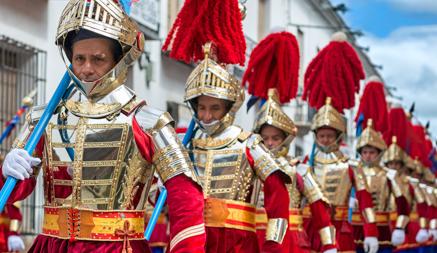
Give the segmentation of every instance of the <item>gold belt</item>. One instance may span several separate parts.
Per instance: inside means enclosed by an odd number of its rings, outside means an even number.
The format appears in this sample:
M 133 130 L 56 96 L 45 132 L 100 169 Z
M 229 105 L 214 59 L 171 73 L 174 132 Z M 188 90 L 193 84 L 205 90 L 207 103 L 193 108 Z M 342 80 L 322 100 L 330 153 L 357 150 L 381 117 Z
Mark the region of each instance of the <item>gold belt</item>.
M 205 219 L 205 226 L 210 227 L 221 227 L 232 228 L 249 231 L 255 232 L 256 222 L 256 209 L 253 205 L 243 202 L 230 200 L 211 198 L 207 198 L 205 201 L 204 215 Z
M 112 210 L 108 211 L 102 210 L 101 211 L 59 207 L 44 207 L 44 213 L 43 234 L 53 237 L 64 239 L 77 240 L 108 241 L 124 241 L 128 237 L 129 240 L 144 240 L 144 211 L 118 211 Z
M 412 221 L 417 221 L 419 220 L 419 216 L 417 212 L 418 211 L 412 211 L 409 216 L 411 222 Z
M 10 224 L 10 219 L 8 217 L 0 216 L 0 225 L 2 225 L 9 226 Z
M 378 225 L 388 225 L 390 220 L 390 212 L 375 212 L 375 217 L 377 226 Z M 354 212 L 352 216 L 352 223 L 364 224 L 361 213 L 355 212 Z
M 290 208 L 289 211 L 289 224 L 288 229 L 292 231 L 301 231 L 302 229 L 303 219 L 301 210 L 296 208 Z M 256 211 L 256 230 L 261 229 L 265 230 L 267 227 L 268 218 L 264 208 L 258 208 Z

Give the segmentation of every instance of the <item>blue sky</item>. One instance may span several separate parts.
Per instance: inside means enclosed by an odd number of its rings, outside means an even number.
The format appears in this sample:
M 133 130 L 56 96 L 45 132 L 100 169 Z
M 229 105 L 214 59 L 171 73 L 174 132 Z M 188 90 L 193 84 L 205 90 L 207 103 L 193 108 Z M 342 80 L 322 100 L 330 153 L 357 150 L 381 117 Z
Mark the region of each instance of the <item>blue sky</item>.
M 367 32 L 379 37 L 385 37 L 398 28 L 408 26 L 428 25 L 437 24 L 437 0 L 348 0 L 332 0 L 331 2 L 335 5 L 341 3 L 345 3 L 350 10 L 343 15 L 351 27 L 355 29 L 359 29 Z
M 371 47 L 368 53 L 372 63 L 384 66 L 380 71 L 386 85 L 396 87 L 395 95 L 403 98 L 399 102 L 406 108 L 416 101 L 416 118 L 423 124 L 430 120 L 432 134 L 435 140 L 437 133 L 437 11 L 437 0 L 332 0 L 333 5 L 345 3 L 350 10 L 343 17 L 352 30 L 360 30 L 366 34 L 358 39 L 358 45 Z

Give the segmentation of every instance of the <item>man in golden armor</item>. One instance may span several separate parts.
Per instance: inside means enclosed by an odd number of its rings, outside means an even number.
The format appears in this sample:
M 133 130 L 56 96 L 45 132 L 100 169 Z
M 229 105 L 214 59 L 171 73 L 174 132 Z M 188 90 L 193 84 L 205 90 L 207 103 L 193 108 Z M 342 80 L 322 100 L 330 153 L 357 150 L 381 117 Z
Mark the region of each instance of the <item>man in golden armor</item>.
M 321 107 L 314 117 L 312 128 L 315 134 L 316 143 L 317 149 L 314 155 L 314 161 L 311 170 L 322 190 L 332 207 L 332 211 L 331 216 L 335 229 L 331 230 L 332 236 L 336 235 L 339 251 L 355 251 L 356 247 L 354 242 L 353 231 L 352 227 L 348 220 L 348 205 L 351 188 L 354 186 L 356 190 L 356 198 L 359 204 L 359 210 L 362 214 L 364 235 L 364 247 L 366 251 L 374 253 L 378 250 L 378 242 L 377 238 L 378 234 L 372 200 L 362 171 L 353 169 L 348 160 L 339 149 L 339 145 L 343 136 L 346 131 L 346 123 L 343 115 L 338 112 L 331 104 L 330 98 L 327 98 L 325 106 Z M 320 237 L 318 231 L 314 231 L 311 219 L 306 228 L 312 241 L 313 247 L 319 245 L 320 241 Z
M 170 115 L 149 106 L 143 101 L 137 99 L 135 93 L 124 85 L 129 65 L 135 62 L 141 54 L 144 46 L 144 38 L 136 23 L 128 17 L 116 0 L 71 0 L 63 11 L 57 32 L 56 42 L 64 56 L 73 66 L 67 69 L 75 85 L 72 91 L 58 106 L 49 123 L 42 138 L 38 144 L 33 157 L 22 149 L 46 105 L 34 107 L 27 118 L 28 125 L 16 141 L 15 148 L 6 156 L 2 171 L 4 177 L 12 176 L 20 180 L 9 199 L 11 203 L 27 197 L 34 189 L 36 176 L 41 166 L 43 170 L 45 201 L 43 231 L 35 240 L 29 252 L 151 252 L 144 238 L 146 203 L 155 168 L 168 192 L 167 200 L 170 223 L 169 252 L 204 252 L 205 233 L 203 219 L 203 196 L 187 153 L 175 133 Z
M 380 133 L 373 129 L 372 119 L 368 119 L 367 127 L 358 139 L 356 148 L 361 158 L 357 169 L 364 175 L 370 191 L 373 201 L 374 209 L 376 213 L 376 222 L 379 233 L 378 242 L 379 240 L 379 252 L 392 252 L 390 221 L 390 215 L 394 213 L 401 215 L 405 215 L 405 207 L 406 200 L 403 194 L 399 190 L 399 184 L 396 179 L 397 170 L 387 169 L 380 166 L 382 156 L 387 147 Z M 361 218 L 354 215 L 352 219 L 354 226 L 354 230 L 355 238 L 359 245 L 359 251 L 363 252 L 361 247 L 363 235 L 362 226 L 363 222 Z M 386 151 L 391 152 L 392 150 Z
M 419 242 L 424 240 L 424 230 L 420 228 L 420 223 L 425 223 L 426 214 L 427 208 L 422 190 L 418 186 L 419 181 L 413 177 L 414 171 L 418 164 L 404 151 L 407 147 L 408 140 L 409 136 L 407 136 L 408 130 L 410 126 L 404 109 L 400 107 L 393 107 L 389 113 L 389 131 L 387 134 L 387 143 L 390 144 L 383 156 L 383 162 L 388 169 L 397 173 L 389 173 L 391 176 L 391 182 L 397 182 L 392 184 L 392 192 L 396 198 L 397 212 L 397 216 L 392 234 L 391 241 L 397 252 L 406 252 L 417 249 Z
M 302 206 L 303 198 L 305 198 L 311 209 L 313 222 L 322 238 L 322 252 L 336 252 L 336 243 L 335 239 L 330 232 L 332 228 L 329 205 L 327 201 L 312 175 L 309 171 L 307 166 L 299 163 L 298 159 L 294 159 L 288 155 L 289 146 L 296 135 L 297 131 L 293 121 L 284 113 L 280 105 L 277 90 L 275 89 L 269 89 L 269 97 L 257 114 L 255 123 L 254 132 L 260 134 L 266 147 L 274 154 L 276 159 L 283 169 L 292 178 L 292 184 L 287 184 L 287 188 L 290 196 L 289 217 L 289 229 L 286 240 L 288 249 L 288 252 L 310 252 L 311 246 L 303 227 Z M 259 207 L 257 211 L 257 225 L 263 225 L 257 229 L 258 237 L 260 243 L 264 242 L 265 232 L 265 225 L 267 221 L 262 203 L 259 203 Z
M 207 237 L 207 252 L 259 252 L 255 227 L 255 205 L 260 192 L 259 178 L 264 184 L 265 197 L 264 202 L 268 219 L 266 242 L 263 246 L 263 252 L 282 252 L 284 238 L 288 228 L 288 212 L 289 198 L 285 183 L 289 183 L 290 179 L 281 169 L 269 151 L 263 144 L 260 136 L 244 130 L 238 126 L 233 125 L 235 115 L 244 100 L 244 90 L 240 88 L 239 82 L 220 65 L 211 59 L 211 43 L 204 46 L 205 58 L 194 70 L 190 75 L 186 83 L 185 100 L 192 111 L 194 119 L 200 128 L 190 142 L 194 165 L 202 183 L 205 200 L 205 222 Z

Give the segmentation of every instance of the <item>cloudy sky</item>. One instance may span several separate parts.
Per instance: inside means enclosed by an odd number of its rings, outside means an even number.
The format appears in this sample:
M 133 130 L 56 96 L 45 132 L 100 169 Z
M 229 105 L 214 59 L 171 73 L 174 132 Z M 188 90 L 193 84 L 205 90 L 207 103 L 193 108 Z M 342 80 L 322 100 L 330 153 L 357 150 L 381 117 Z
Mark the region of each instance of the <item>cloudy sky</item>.
M 333 4 L 345 3 L 349 9 L 343 16 L 353 30 L 361 30 L 365 35 L 357 40 L 361 46 L 370 47 L 368 54 L 374 64 L 383 66 L 381 73 L 387 85 L 396 87 L 394 94 L 401 97 L 404 108 L 408 108 L 412 103 L 416 101 L 416 116 L 423 125 L 429 120 L 431 124 L 432 137 L 437 138 L 437 0 L 331 0 Z

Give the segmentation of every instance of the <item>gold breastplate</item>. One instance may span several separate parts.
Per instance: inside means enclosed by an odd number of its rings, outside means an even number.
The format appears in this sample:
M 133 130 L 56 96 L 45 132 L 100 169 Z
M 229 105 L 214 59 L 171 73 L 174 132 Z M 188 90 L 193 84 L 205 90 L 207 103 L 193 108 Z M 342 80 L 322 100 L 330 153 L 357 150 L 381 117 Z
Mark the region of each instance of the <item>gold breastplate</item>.
M 153 169 L 141 156 L 134 141 L 131 124 L 134 113 L 124 113 L 120 111 L 110 117 L 96 118 L 83 117 L 68 111 L 64 106 L 59 114 L 54 115 L 45 131 L 44 174 L 46 181 L 45 193 L 46 205 L 54 207 L 61 206 L 84 208 L 95 210 L 110 210 L 143 209 L 145 203 L 134 203 L 133 199 L 137 194 L 147 196 L 153 174 Z M 79 101 L 75 105 L 82 105 Z
M 366 179 L 367 185 L 368 185 L 368 189 L 372 197 L 375 212 L 376 211 L 389 211 L 389 191 L 386 173 L 382 168 L 378 167 L 362 167 L 363 173 Z
M 349 173 L 349 165 L 340 152 L 336 153 L 330 153 L 326 154 L 321 152 L 317 152 L 315 159 L 315 164 L 312 171 L 324 195 L 329 201 L 332 205 L 337 206 L 342 206 L 347 205 L 352 184 Z
M 221 199 L 234 200 L 255 204 L 259 191 L 259 183 L 255 184 L 257 180 L 254 172 L 248 162 L 246 155 L 246 140 L 240 136 L 244 133 L 239 127 L 231 126 L 218 136 L 213 138 L 202 136 L 193 139 L 194 150 L 192 151 L 194 155 L 194 164 L 203 187 L 204 197 L 219 198 Z

